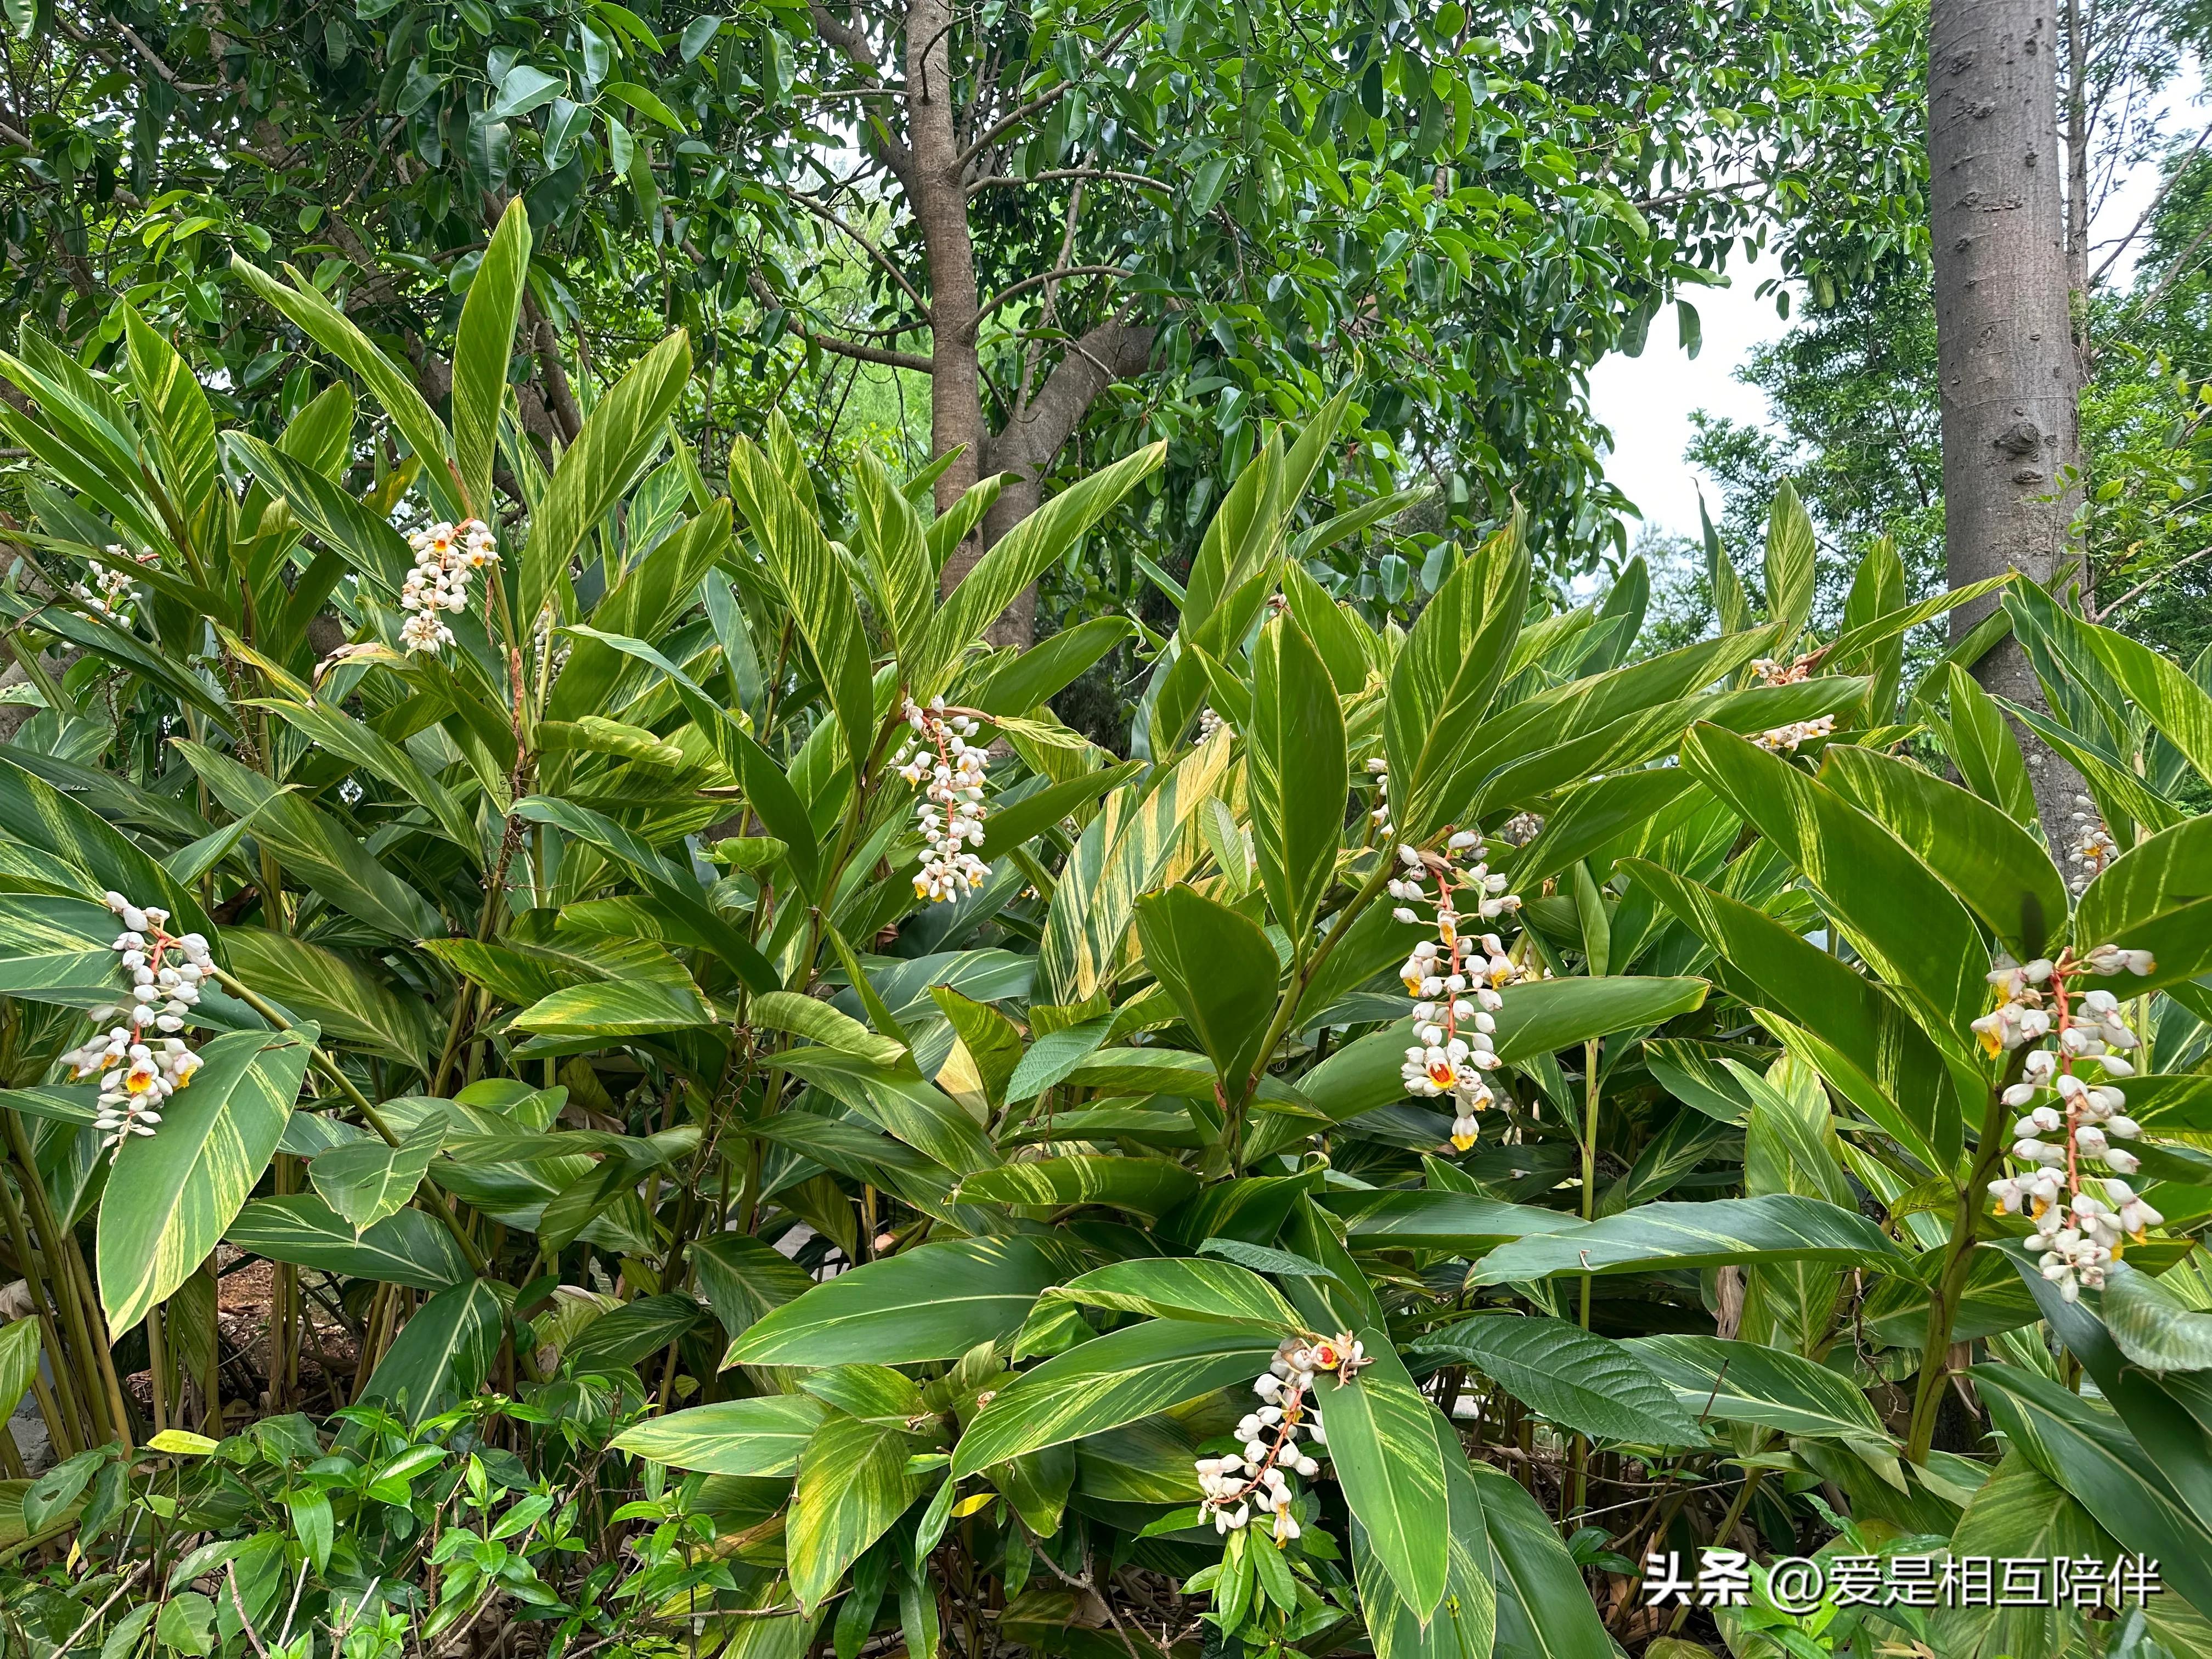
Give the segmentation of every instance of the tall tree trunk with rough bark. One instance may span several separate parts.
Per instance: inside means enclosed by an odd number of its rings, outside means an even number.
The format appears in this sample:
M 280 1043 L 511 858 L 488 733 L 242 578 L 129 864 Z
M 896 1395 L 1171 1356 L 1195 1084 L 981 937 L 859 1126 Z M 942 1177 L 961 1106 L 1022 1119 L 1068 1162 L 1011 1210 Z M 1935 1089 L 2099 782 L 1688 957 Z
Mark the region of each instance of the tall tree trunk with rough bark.
M 1931 15 L 1929 108 L 1935 299 L 1937 319 L 1948 577 L 1956 586 L 2012 570 L 2047 584 L 2074 559 L 2068 532 L 2079 498 L 2078 480 L 2080 368 L 2072 334 L 2057 107 L 2057 23 L 2052 0 L 1936 0 Z M 2056 847 L 2066 844 L 2078 781 L 2071 769 L 2023 730 L 2042 823 Z M 2040 708 L 2043 696 L 2023 651 L 2008 636 L 1975 665 L 1975 676 L 1990 692 Z M 1995 606 L 1990 599 L 1953 612 L 1954 637 L 1965 634 Z

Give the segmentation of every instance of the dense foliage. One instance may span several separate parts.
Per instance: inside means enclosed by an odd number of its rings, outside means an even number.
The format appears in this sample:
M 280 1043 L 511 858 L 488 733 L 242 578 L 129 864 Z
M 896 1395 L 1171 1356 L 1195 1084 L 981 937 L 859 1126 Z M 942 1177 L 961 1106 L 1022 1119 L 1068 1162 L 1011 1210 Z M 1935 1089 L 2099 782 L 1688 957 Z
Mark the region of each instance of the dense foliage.
M 1717 555 L 1722 633 L 1641 656 L 1642 570 L 1579 609 L 1544 599 L 1521 521 L 1447 554 L 1411 628 L 1377 627 L 1316 581 L 1293 526 L 1350 400 L 1261 439 L 1211 516 L 1141 702 L 1141 759 L 1117 762 L 1060 722 L 1050 700 L 1131 629 L 1106 616 L 1022 652 L 983 647 L 985 628 L 1163 465 L 1145 447 L 1053 495 L 939 596 L 939 570 L 994 496 L 984 481 L 948 508 L 863 457 L 833 507 L 780 420 L 707 460 L 671 432 L 693 364 L 672 333 L 599 398 L 549 471 L 513 417 L 507 378 L 532 239 L 520 204 L 499 220 L 458 321 L 448 414 L 309 283 L 240 264 L 233 278 L 313 343 L 314 380 L 273 441 L 217 410 L 168 341 L 131 313 L 112 373 L 22 329 L 0 427 L 27 455 L 6 604 L 36 712 L 0 757 L 0 1249 L 17 1276 L 0 1330 L 0 1397 L 32 1402 L 56 1460 L 0 1487 L 0 1622 L 21 1652 L 395 1659 L 404 1653 L 1229 1654 L 1590 1659 L 1699 1638 L 1741 1654 L 2203 1652 L 2212 1603 L 2212 1291 L 2185 1229 L 2203 1215 L 2212 838 L 2184 805 L 2212 769 L 2212 696 L 2148 648 L 2011 586 L 1997 615 L 2030 651 L 2055 714 L 1998 709 L 1952 659 L 1905 681 L 1904 635 L 1969 593 L 1909 602 L 1902 560 L 1878 543 L 1818 630 L 1812 524 L 1791 492 L 1775 501 L 1756 599 Z M 2087 1611 L 1773 1607 L 1659 1607 L 1634 1593 L 1642 1557 L 1705 1544 L 1772 1553 L 2155 1556 L 2170 1589 L 2120 1627 Z M 2080 845 L 2048 853 L 2004 713 L 2037 722 L 2090 781 Z M 242 1345 L 217 1316 L 240 1275 L 266 1274 L 266 1318 Z M 397 441 L 366 449 L 357 386 Z

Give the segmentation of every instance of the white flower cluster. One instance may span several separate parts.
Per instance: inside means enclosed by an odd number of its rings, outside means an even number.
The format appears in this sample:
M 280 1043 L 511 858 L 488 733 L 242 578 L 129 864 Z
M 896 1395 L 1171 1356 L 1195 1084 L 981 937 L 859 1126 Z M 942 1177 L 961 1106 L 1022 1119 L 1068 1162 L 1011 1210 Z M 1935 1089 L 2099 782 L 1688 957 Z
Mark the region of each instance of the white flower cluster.
M 101 1085 L 95 1127 L 106 1137 L 103 1144 L 117 1150 L 127 1134 L 152 1135 L 161 1121 L 160 1105 L 176 1090 L 186 1085 L 203 1063 L 179 1036 L 188 1012 L 199 1000 L 201 981 L 215 971 L 206 939 L 196 933 L 176 937 L 166 932 L 167 910 L 136 905 L 111 890 L 105 902 L 125 926 L 112 945 L 132 986 L 131 1004 L 94 1011 L 95 1024 L 116 1023 L 64 1058 L 79 1079 L 98 1073 Z
M 1217 732 L 1228 728 L 1233 738 L 1235 734 L 1234 728 L 1228 726 L 1228 721 L 1209 705 L 1201 708 L 1199 718 L 1199 741 L 1202 743 L 1211 738 Z
M 1755 734 L 1753 740 L 1757 745 L 1777 753 L 1793 753 L 1802 743 L 1832 735 L 1836 716 L 1828 714 L 1808 720 L 1788 723 Z
M 132 626 L 135 616 L 125 608 L 135 598 L 131 575 L 125 570 L 98 566 L 91 571 L 89 583 L 80 583 L 75 591 L 92 610 L 126 629 Z M 111 543 L 105 550 L 116 558 L 132 556 L 140 566 L 157 566 L 158 555 L 149 551 L 131 556 L 123 544 Z
M 1785 724 L 1753 735 L 1753 742 L 1774 753 L 1793 753 L 1802 743 L 1832 735 L 1836 716 L 1830 714 L 1807 720 Z M 1802 683 L 1809 677 L 1815 658 L 1808 654 L 1785 665 L 1771 659 L 1757 659 L 1748 665 L 1764 685 L 1777 686 Z
M 1442 855 L 1401 845 L 1397 851 L 1403 869 L 1387 888 L 1401 902 L 1393 916 L 1404 924 L 1423 921 L 1413 904 L 1431 903 L 1436 938 L 1417 943 L 1400 972 L 1413 1006 L 1415 1043 L 1407 1048 L 1401 1074 L 1408 1092 L 1422 1097 L 1451 1097 L 1455 1109 L 1450 1141 L 1462 1152 L 1476 1141 L 1479 1114 L 1496 1098 L 1483 1073 L 1499 1065 L 1491 1041 L 1501 987 L 1526 976 L 1494 933 L 1462 934 L 1454 892 L 1474 894 L 1475 915 L 1485 922 L 1519 909 L 1521 899 L 1504 891 L 1508 878 L 1486 867 L 1486 847 L 1474 831 L 1451 833 Z
M 410 613 L 401 629 L 402 644 L 411 653 L 434 653 L 455 639 L 439 615 L 440 611 L 459 612 L 467 608 L 470 584 L 474 573 L 500 563 L 492 531 L 483 521 L 471 519 L 458 526 L 441 521 L 408 537 L 416 560 L 402 589 L 401 605 Z
M 1291 1510 L 1297 1492 L 1291 1483 L 1292 1475 L 1310 1480 L 1320 1471 L 1317 1459 L 1297 1442 L 1302 1431 L 1317 1446 L 1326 1442 L 1320 1420 L 1309 1415 L 1305 1401 L 1320 1374 L 1331 1372 L 1347 1383 L 1370 1362 L 1360 1342 L 1346 1333 L 1328 1339 L 1287 1338 L 1253 1388 L 1263 1403 L 1236 1425 L 1242 1452 L 1195 1462 L 1204 1509 L 1211 1510 L 1218 1534 L 1246 1527 L 1255 1509 L 1273 1516 L 1272 1536 L 1279 1545 L 1297 1537 L 1301 1531 Z
M 2079 892 L 2118 854 L 2120 849 L 2088 795 L 2076 794 L 2071 817 L 2077 825 L 2075 842 L 2068 858 L 2080 868 L 2070 877 L 2069 884 Z
M 985 744 L 970 741 L 979 732 L 979 721 L 967 713 L 948 709 L 941 696 L 926 709 L 908 700 L 904 714 L 915 736 L 892 757 L 901 776 L 911 785 L 924 785 L 924 797 L 915 811 L 926 848 L 913 881 L 917 896 L 934 902 L 951 902 L 981 887 L 991 868 L 971 851 L 983 838 Z
M 1516 848 L 1524 847 L 1533 841 L 1543 830 L 1546 819 L 1538 813 L 1525 811 L 1516 814 L 1492 832 L 1495 839 L 1507 845 Z
M 2012 1158 L 2026 1168 L 1989 1184 L 1998 1211 L 2030 1217 L 2041 1273 L 2071 1303 L 2083 1288 L 2100 1288 L 2130 1237 L 2139 1240 L 2165 1218 L 2137 1196 L 2125 1179 L 2140 1167 L 2136 1154 L 2114 1143 L 2138 1139 L 2141 1127 L 2125 1114 L 2125 1094 L 2114 1082 L 2135 1073 L 2124 1053 L 2140 1046 L 2113 994 L 2099 988 L 2081 993 L 2069 984 L 2075 976 L 2150 973 L 2155 965 L 2149 953 L 2105 945 L 2078 959 L 2069 953 L 2020 964 L 2003 961 L 1989 976 L 1999 1000 L 1996 1011 L 1973 1024 L 1985 1049 L 1993 1054 L 2054 1037 L 2055 1047 L 2035 1047 L 2024 1056 L 2022 1079 L 2004 1091 L 2003 1103 L 2026 1111 L 2013 1127 Z M 2084 1179 L 2084 1162 L 2101 1163 L 2112 1175 Z

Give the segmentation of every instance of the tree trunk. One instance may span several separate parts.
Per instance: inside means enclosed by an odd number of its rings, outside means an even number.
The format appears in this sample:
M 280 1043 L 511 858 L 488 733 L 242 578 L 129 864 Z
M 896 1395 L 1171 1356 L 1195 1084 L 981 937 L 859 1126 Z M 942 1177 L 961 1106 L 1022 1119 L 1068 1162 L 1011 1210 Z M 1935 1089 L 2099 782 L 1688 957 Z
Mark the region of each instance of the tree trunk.
M 1011 475 L 982 523 L 982 545 L 990 547 L 1042 502 L 1042 481 L 1092 403 L 1115 380 L 1140 373 L 1149 360 L 1156 332 L 1152 328 L 1113 322 L 1094 328 L 1077 341 L 1034 396 L 1019 404 L 1006 428 L 989 440 L 990 471 Z M 988 633 L 992 644 L 1025 647 L 1034 641 L 1036 594 L 1034 586 L 1024 590 Z
M 906 15 L 906 101 L 909 136 L 911 207 L 922 237 L 929 275 L 933 459 L 960 448 L 962 454 L 935 483 L 935 499 L 940 513 L 949 508 L 980 476 L 983 434 L 977 343 L 978 295 L 955 113 L 949 51 L 955 13 L 948 0 L 915 0 Z M 941 576 L 947 592 L 981 556 L 982 545 L 972 536 L 949 556 Z
M 2013 570 L 2047 584 L 2072 559 L 2068 533 L 2079 492 L 2078 359 L 2072 339 L 2057 112 L 2057 21 L 2052 0 L 1936 0 L 1932 9 L 1929 100 L 1934 283 L 1938 333 L 1947 569 L 1954 586 Z M 2079 779 L 2055 755 L 2022 730 L 2042 823 L 2055 848 L 2065 846 Z M 1975 677 L 1992 693 L 2041 708 L 2042 693 L 2022 650 L 2008 636 L 1975 665 Z M 1995 607 L 1991 599 L 1952 613 L 1955 639 Z

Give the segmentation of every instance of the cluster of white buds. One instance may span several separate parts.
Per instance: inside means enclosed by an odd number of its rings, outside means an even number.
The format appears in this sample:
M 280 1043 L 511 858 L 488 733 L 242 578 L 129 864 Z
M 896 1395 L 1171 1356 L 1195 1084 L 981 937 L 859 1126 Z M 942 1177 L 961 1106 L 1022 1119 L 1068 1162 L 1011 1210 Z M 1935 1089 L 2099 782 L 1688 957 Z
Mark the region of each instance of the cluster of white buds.
M 1755 734 L 1753 740 L 1757 745 L 1776 753 L 1793 753 L 1803 743 L 1832 735 L 1836 716 L 1828 714 L 1808 720 L 1788 723 Z
M 1543 830 L 1545 817 L 1534 812 L 1524 811 L 1516 814 L 1492 832 L 1494 838 L 1506 845 L 1516 848 L 1527 846 Z
M 1199 741 L 1202 743 L 1212 738 L 1217 732 L 1228 728 L 1233 738 L 1235 731 L 1222 716 L 1209 705 L 1202 708 L 1199 716 Z
M 2069 884 L 2079 892 L 2119 854 L 2119 848 L 2089 796 L 2076 794 L 2071 817 L 2077 826 L 2075 843 L 2068 856 L 2077 869 L 2070 877 Z
M 101 1085 L 95 1126 L 106 1138 L 103 1145 L 118 1149 L 127 1134 L 151 1135 L 161 1121 L 160 1105 L 198 1070 L 203 1061 L 178 1035 L 190 1010 L 199 1000 L 201 982 L 216 971 L 208 944 L 200 934 L 172 935 L 165 929 L 169 913 L 157 907 L 139 907 L 111 890 L 105 902 L 125 926 L 112 945 L 132 988 L 129 1005 L 94 1011 L 94 1023 L 109 1027 L 64 1058 L 79 1079 L 98 1073 Z
M 1509 955 L 1497 933 L 1464 934 L 1455 893 L 1473 894 L 1474 915 L 1486 922 L 1520 909 L 1521 899 L 1505 891 L 1507 877 L 1487 869 L 1483 840 L 1471 830 L 1450 833 L 1441 854 L 1402 845 L 1397 849 L 1402 869 L 1387 889 L 1401 902 L 1392 914 L 1402 924 L 1423 921 L 1414 904 L 1431 904 L 1436 937 L 1418 942 L 1401 969 L 1401 979 L 1413 999 L 1414 1043 L 1407 1048 L 1401 1074 L 1408 1093 L 1425 1098 L 1450 1097 L 1455 1110 L 1449 1137 L 1455 1148 L 1464 1152 L 1476 1142 L 1479 1114 L 1497 1097 L 1483 1074 L 1498 1066 L 1491 1041 L 1502 987 L 1532 975 Z
M 924 786 L 924 795 L 915 811 L 926 847 L 913 880 L 916 896 L 934 902 L 951 902 L 981 887 L 991 868 L 971 850 L 983 840 L 986 744 L 974 741 L 980 722 L 968 712 L 949 709 L 941 696 L 925 708 L 908 699 L 903 712 L 915 735 L 892 758 L 900 775 L 911 785 Z
M 401 629 L 401 641 L 409 652 L 434 653 L 455 640 L 439 612 L 459 612 L 467 609 L 470 583 L 475 573 L 500 563 L 493 533 L 483 521 L 471 519 L 457 526 L 441 520 L 408 537 L 416 560 L 402 589 L 401 605 L 410 613 Z
M 106 567 L 96 567 L 91 571 L 89 583 L 80 583 L 75 591 L 90 609 L 127 630 L 134 623 L 134 616 L 126 607 L 136 599 L 129 571 Z M 121 544 L 109 544 L 105 550 L 113 558 L 132 557 L 142 567 L 158 566 L 158 555 L 150 551 L 133 555 Z
M 1364 768 L 1373 778 L 1376 790 L 1376 804 L 1370 815 L 1373 833 L 1378 839 L 1386 837 L 1393 831 L 1388 798 L 1389 781 L 1386 761 L 1380 757 L 1368 759 Z
M 1993 1012 L 1972 1025 L 1991 1055 L 2052 1038 L 2053 1047 L 2034 1046 L 2023 1058 L 2021 1080 L 2006 1088 L 2002 1103 L 2025 1112 L 2014 1126 L 2010 1156 L 2023 1169 L 1989 1183 L 1998 1211 L 2030 1217 L 2041 1273 L 2071 1303 L 2083 1288 L 2100 1288 L 2130 1237 L 2137 1239 L 2165 1219 L 2124 1180 L 2140 1168 L 2137 1157 L 2118 1143 L 2138 1139 L 2141 1127 L 2125 1114 L 2126 1097 L 2116 1081 L 2135 1073 L 2124 1052 L 2139 1048 L 2140 1039 L 2124 1020 L 2119 1000 L 2106 989 L 2078 990 L 2071 981 L 2080 977 L 2150 973 L 2155 965 L 2149 952 L 2106 945 L 2077 958 L 2069 952 L 2021 964 L 2004 960 L 1988 975 L 1999 1000 Z M 2083 1165 L 2094 1161 L 2112 1172 L 2107 1176 L 2085 1176 Z
M 1252 1387 L 1263 1403 L 1237 1425 L 1241 1452 L 1196 1461 L 1202 1507 L 1211 1511 L 1218 1534 L 1246 1527 L 1254 1510 L 1273 1516 L 1271 1535 L 1279 1546 L 1299 1536 L 1300 1529 L 1291 1510 L 1297 1494 L 1291 1476 L 1311 1480 L 1320 1470 L 1311 1449 L 1298 1443 L 1302 1432 L 1317 1447 L 1326 1442 L 1321 1422 L 1308 1411 L 1307 1400 L 1320 1374 L 1334 1373 L 1340 1383 L 1350 1382 L 1368 1363 L 1362 1343 L 1347 1333 L 1327 1339 L 1287 1338 Z

